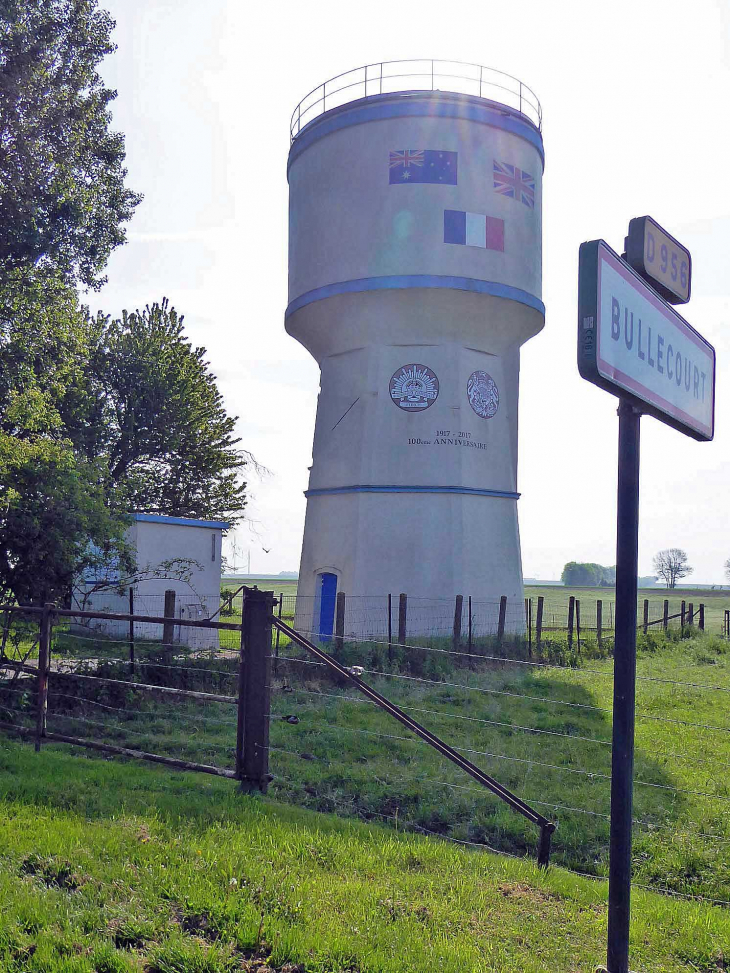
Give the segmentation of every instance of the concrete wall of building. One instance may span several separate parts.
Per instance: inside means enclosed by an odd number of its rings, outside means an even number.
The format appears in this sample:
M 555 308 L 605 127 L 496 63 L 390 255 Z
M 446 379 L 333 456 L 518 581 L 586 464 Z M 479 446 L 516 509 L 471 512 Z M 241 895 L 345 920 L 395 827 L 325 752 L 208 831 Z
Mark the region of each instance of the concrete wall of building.
M 148 520 L 138 519 L 127 531 L 126 538 L 136 555 L 137 570 L 141 578 L 134 585 L 135 614 L 162 615 L 164 611 L 164 595 L 168 589 L 176 592 L 176 618 L 207 618 L 220 608 L 222 526 L 212 526 L 213 522 L 189 521 L 183 523 L 181 518 L 157 518 Z M 98 591 L 88 597 L 87 608 L 103 612 L 127 613 L 129 609 L 129 594 L 126 588 L 122 594 L 115 590 Z M 197 648 L 215 647 L 219 643 L 216 630 L 198 629 L 176 626 L 175 641 Z M 143 577 L 152 572 L 160 572 L 161 565 L 176 559 L 191 560 L 189 582 L 173 577 Z M 92 620 L 91 627 L 107 636 L 127 638 L 128 623 L 105 620 Z M 136 622 L 135 633 L 137 638 L 160 639 L 161 626 Z M 169 574 L 176 573 L 173 567 Z

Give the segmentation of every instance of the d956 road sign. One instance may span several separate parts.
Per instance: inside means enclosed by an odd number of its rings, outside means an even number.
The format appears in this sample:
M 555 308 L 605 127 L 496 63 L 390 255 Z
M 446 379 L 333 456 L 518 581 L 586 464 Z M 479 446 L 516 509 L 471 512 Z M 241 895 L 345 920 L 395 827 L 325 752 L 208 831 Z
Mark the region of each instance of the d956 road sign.
M 632 219 L 629 224 L 629 231 L 625 241 L 626 261 L 659 292 L 661 296 L 671 304 L 683 304 L 689 302 L 691 289 L 691 257 L 690 252 L 649 216 Z
M 715 350 L 623 260 L 602 239 L 581 244 L 579 256 L 578 368 L 582 377 L 604 389 L 633 403 L 638 408 L 697 440 L 712 440 L 714 432 Z

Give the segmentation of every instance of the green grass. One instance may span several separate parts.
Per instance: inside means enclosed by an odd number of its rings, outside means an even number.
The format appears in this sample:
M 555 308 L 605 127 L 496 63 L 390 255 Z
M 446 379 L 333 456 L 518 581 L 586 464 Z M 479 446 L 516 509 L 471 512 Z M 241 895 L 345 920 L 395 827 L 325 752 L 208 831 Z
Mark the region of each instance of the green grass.
M 603 604 L 603 627 L 612 627 L 615 610 L 615 588 L 544 586 L 525 586 L 524 597 L 533 599 L 533 619 L 536 614 L 538 597 L 543 596 L 546 624 L 554 624 L 563 628 L 567 627 L 568 599 L 572 596 L 581 601 L 581 618 L 584 628 L 596 628 L 596 601 L 600 599 Z M 664 599 L 669 600 L 669 615 L 681 612 L 681 602 L 685 600 L 687 607 L 692 603 L 696 614 L 700 603 L 705 604 L 705 625 L 708 632 L 718 633 L 722 630 L 724 611 L 730 610 L 730 589 L 721 590 L 681 588 L 670 590 L 658 587 L 638 590 L 639 623 L 643 618 L 643 601 L 649 600 L 649 620 L 662 618 Z
M 442 842 L 342 820 L 239 794 L 231 782 L 132 763 L 108 762 L 49 746 L 37 755 L 26 745 L 1 741 L 0 752 L 0 969 L 5 973 L 215 973 L 264 969 L 254 958 L 269 958 L 265 968 L 340 973 L 529 973 L 590 971 L 603 960 L 606 926 L 606 883 L 581 879 L 554 867 L 541 874 L 531 862 L 472 852 Z M 633 899 L 632 970 L 659 973 L 724 971 L 730 950 L 730 912 L 636 890 Z
M 543 668 L 506 661 L 454 669 L 449 654 L 410 651 L 410 668 L 379 676 L 369 670 L 388 672 L 387 647 L 375 644 L 345 645 L 345 662 L 365 666 L 367 680 L 559 825 L 553 840 L 553 861 L 584 872 L 605 876 L 607 870 L 612 678 L 612 660 L 584 657 L 578 668 Z M 351 699 L 354 690 L 336 685 L 316 667 L 282 661 L 273 680 L 270 765 L 273 797 L 309 808 L 485 844 L 516 855 L 535 856 L 537 830 L 370 704 Z M 635 814 L 635 874 L 637 883 L 714 899 L 730 899 L 730 644 L 709 636 L 680 640 L 655 634 L 639 640 Z M 99 687 L 51 676 L 48 729 L 232 769 L 234 761 L 236 711 L 230 704 L 175 700 L 129 689 L 124 682 Z M 235 695 L 235 658 L 184 660 L 180 672 L 153 664 L 141 670 L 148 681 Z M 26 694 L 5 694 L 5 706 L 24 708 L 26 725 L 33 720 L 32 683 Z M 125 679 L 128 666 L 104 663 L 106 673 Z M 72 697 L 93 697 L 87 704 Z

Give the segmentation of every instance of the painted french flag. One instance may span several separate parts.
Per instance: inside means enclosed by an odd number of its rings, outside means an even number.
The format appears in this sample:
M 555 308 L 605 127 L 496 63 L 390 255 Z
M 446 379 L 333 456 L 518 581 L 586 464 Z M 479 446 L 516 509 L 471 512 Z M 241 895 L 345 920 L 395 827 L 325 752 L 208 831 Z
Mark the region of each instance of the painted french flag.
M 444 242 L 500 251 L 504 252 L 504 220 L 480 214 L 461 211 L 444 210 Z

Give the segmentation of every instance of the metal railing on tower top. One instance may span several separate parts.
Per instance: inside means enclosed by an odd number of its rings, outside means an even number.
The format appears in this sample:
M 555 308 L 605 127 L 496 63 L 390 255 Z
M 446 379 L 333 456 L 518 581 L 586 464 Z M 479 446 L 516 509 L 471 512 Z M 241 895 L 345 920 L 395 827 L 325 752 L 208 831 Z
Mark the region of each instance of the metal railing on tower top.
M 293 142 L 310 121 L 327 111 L 358 99 L 397 92 L 425 90 L 449 92 L 477 96 L 517 111 L 541 131 L 542 110 L 539 100 L 531 88 L 513 76 L 489 67 L 464 62 L 429 59 L 378 62 L 347 71 L 319 85 L 306 95 L 295 108 L 291 118 L 290 133 Z

